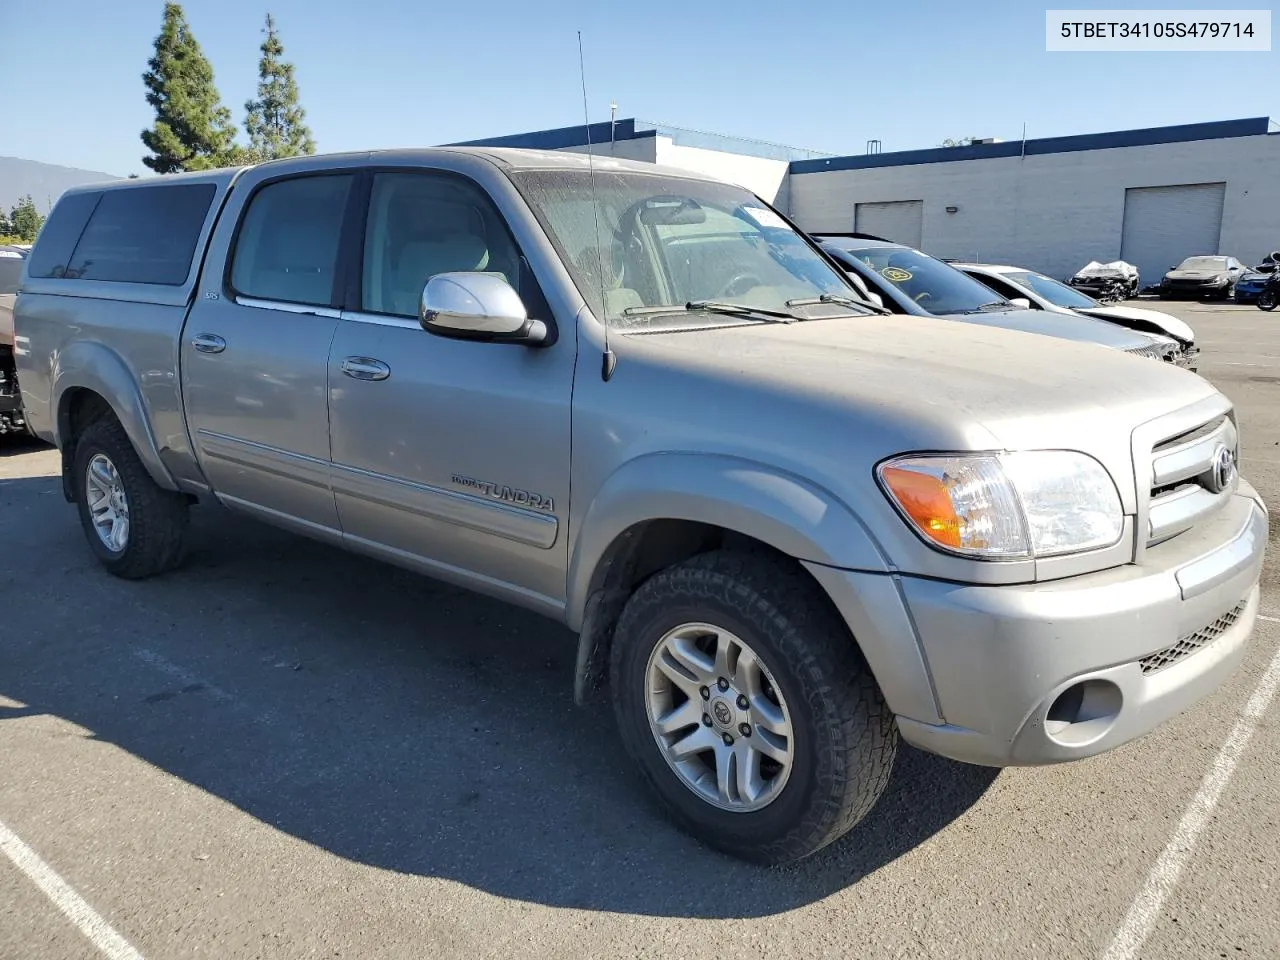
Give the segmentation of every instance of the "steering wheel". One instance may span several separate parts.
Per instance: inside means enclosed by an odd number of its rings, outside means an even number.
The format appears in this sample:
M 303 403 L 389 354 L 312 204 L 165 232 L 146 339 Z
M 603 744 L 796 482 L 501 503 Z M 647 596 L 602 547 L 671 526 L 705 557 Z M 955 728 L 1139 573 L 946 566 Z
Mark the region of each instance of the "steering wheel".
M 915 303 L 920 304 L 927 299 L 933 299 L 931 294 L 925 290 L 913 297 Z
M 763 286 L 763 282 L 756 275 L 744 272 L 736 275 L 723 286 L 719 296 L 724 297 L 739 295 L 756 286 Z

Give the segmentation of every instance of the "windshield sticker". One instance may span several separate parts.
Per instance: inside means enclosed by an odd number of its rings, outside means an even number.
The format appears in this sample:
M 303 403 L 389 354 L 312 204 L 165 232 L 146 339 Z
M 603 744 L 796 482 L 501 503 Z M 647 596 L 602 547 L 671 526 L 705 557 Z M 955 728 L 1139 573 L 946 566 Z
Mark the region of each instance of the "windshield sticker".
M 773 211 L 763 208 L 752 206 L 743 206 L 742 211 L 758 225 L 764 227 L 790 229 L 789 225 Z
M 880 271 L 882 276 L 894 283 L 902 283 L 912 279 L 913 273 L 899 267 L 886 267 Z

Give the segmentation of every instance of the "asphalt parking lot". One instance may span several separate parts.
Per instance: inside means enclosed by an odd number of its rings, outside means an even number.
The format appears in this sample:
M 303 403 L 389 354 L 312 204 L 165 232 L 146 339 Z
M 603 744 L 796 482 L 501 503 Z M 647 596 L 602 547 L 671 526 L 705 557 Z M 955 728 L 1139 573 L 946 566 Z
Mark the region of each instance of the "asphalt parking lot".
M 100 571 L 58 486 L 56 453 L 29 443 L 0 449 L 0 849 L 0 958 L 585 957 L 1280 957 L 1280 702 L 1273 701 L 1280 628 L 1280 316 L 1247 307 L 1182 304 L 1170 308 L 1194 325 L 1203 349 L 1201 371 L 1237 403 L 1243 430 L 1243 470 L 1274 508 L 1260 620 L 1245 665 L 1216 693 L 1147 738 L 1100 758 L 1060 767 L 998 771 L 951 763 L 904 748 L 890 788 L 872 815 L 836 846 L 792 868 L 763 870 L 712 853 L 665 823 L 641 788 L 617 742 L 608 705 L 572 706 L 570 635 L 536 616 L 206 508 L 195 513 L 191 556 L 183 570 L 159 580 L 126 584 Z

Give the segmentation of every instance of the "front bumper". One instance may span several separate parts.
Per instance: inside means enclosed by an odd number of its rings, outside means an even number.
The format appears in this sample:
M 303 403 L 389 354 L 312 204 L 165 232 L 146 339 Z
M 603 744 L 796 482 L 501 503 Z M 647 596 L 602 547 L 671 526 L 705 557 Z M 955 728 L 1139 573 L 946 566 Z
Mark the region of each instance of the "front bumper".
M 1260 573 L 1267 536 L 1266 510 L 1251 487 L 1241 482 L 1241 492 L 1212 520 L 1147 552 L 1143 562 L 1061 580 L 1009 586 L 976 586 L 901 576 L 897 583 L 916 636 L 898 636 L 894 642 L 920 650 L 933 689 L 937 716 L 901 709 L 886 690 L 904 739 L 920 748 L 962 761 L 995 766 L 1047 764 L 1077 759 L 1104 752 L 1151 731 L 1216 688 L 1239 665 L 1258 613 Z M 838 607 L 843 607 L 841 591 L 828 588 Z M 851 629 L 858 637 L 858 618 L 849 617 Z M 880 647 L 885 637 L 867 638 L 872 646 Z M 867 655 L 874 670 L 879 656 Z
M 1171 297 L 1197 297 L 1222 295 L 1230 288 L 1229 280 L 1199 281 L 1170 281 L 1166 280 L 1161 283 L 1160 291 L 1162 296 Z

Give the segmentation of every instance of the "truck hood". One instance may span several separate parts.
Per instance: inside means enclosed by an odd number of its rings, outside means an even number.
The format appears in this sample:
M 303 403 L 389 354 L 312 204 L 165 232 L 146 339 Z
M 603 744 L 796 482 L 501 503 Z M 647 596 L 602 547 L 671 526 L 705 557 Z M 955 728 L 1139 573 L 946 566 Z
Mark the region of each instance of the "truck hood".
M 1194 343 L 1195 335 L 1193 329 L 1181 319 L 1160 311 L 1122 306 L 1103 306 L 1094 308 L 1076 308 L 1076 312 L 1101 320 L 1115 323 L 1137 330 L 1170 336 L 1186 345 Z
M 1098 344 L 1122 351 L 1149 346 L 1152 342 L 1150 338 L 1134 331 L 1118 328 L 1113 324 L 1069 313 L 1043 310 L 1017 309 L 1006 311 L 995 311 L 984 313 L 943 315 L 942 319 L 965 323 L 1045 335 L 1061 339 Z
M 837 485 L 852 467 L 862 474 L 877 460 L 909 450 L 1076 449 L 1095 455 L 1113 473 L 1128 507 L 1134 502 L 1132 431 L 1143 423 L 1220 394 L 1207 381 L 1172 364 L 1126 354 L 1094 344 L 1062 341 L 1022 332 L 940 319 L 893 315 L 645 332 L 617 338 L 616 403 L 643 425 L 637 443 L 705 450 L 709 443 L 725 452 L 767 460 L 807 476 L 830 476 Z

